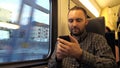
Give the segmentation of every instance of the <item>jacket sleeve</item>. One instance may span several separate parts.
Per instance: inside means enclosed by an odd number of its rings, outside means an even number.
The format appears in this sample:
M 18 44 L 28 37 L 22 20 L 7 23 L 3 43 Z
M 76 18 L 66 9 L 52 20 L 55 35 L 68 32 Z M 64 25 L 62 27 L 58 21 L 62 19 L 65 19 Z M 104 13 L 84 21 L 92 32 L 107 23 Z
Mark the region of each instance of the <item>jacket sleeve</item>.
M 94 46 L 94 50 L 95 52 L 94 53 L 96 54 L 93 54 L 83 50 L 83 52 L 82 56 L 81 56 L 79 61 L 77 62 L 82 62 L 83 64 L 88 65 L 95 68 L 116 68 L 117 66 L 115 60 L 115 58 L 111 49 L 108 45 L 105 38 L 101 36 L 96 36 L 95 38 L 94 36 L 92 43 L 93 43 L 92 46 Z
M 50 59 L 49 60 L 48 64 L 48 68 L 62 68 L 62 60 L 60 61 L 59 62 L 56 58 L 56 54 L 55 56 L 56 51 L 57 45 L 56 45 L 55 49 Z

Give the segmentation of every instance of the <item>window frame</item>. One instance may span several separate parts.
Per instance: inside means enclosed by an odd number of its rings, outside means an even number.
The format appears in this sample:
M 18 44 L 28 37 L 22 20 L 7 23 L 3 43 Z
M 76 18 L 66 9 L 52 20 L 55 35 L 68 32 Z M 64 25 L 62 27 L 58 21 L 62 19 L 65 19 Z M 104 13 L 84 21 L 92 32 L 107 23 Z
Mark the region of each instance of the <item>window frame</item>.
M 38 66 L 43 65 L 47 65 L 48 61 L 50 58 L 50 57 L 52 54 L 54 50 L 57 36 L 58 36 L 58 8 L 57 10 L 58 6 L 58 1 L 56 0 L 49 0 L 50 4 L 50 18 L 49 16 L 50 20 L 49 18 L 50 22 L 50 26 L 51 25 L 49 29 L 50 29 L 50 33 L 49 31 L 50 35 L 49 33 L 50 37 L 49 40 L 50 38 L 50 46 L 49 50 L 50 48 L 49 52 L 50 51 L 46 59 L 31 60 L 17 62 L 3 63 L 0 64 L 0 67 L 32 67 L 36 66 L 40 65 Z M 20 19 L 20 16 L 19 17 Z

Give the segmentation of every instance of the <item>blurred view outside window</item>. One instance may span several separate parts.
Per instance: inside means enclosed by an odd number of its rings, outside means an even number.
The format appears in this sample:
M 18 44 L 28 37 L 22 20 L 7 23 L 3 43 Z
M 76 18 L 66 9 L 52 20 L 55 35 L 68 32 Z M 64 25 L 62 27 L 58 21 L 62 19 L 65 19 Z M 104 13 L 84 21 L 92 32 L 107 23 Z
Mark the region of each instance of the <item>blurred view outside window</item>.
M 22 61 L 35 60 L 47 58 L 48 52 L 49 54 L 50 43 L 49 38 L 50 40 L 50 31 L 49 14 L 49 0 L 0 0 L 0 63 L 21 62 L 19 61 Z

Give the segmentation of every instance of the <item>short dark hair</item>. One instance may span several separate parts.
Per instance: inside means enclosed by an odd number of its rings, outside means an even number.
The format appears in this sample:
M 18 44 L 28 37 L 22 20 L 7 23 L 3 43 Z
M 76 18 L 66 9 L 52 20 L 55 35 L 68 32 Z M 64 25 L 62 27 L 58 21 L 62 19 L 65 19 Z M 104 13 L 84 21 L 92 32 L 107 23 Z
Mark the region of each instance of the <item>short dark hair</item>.
M 85 9 L 79 6 L 75 6 L 69 10 L 68 15 L 70 11 L 75 10 L 82 10 L 85 15 L 86 19 L 87 17 L 87 13 Z

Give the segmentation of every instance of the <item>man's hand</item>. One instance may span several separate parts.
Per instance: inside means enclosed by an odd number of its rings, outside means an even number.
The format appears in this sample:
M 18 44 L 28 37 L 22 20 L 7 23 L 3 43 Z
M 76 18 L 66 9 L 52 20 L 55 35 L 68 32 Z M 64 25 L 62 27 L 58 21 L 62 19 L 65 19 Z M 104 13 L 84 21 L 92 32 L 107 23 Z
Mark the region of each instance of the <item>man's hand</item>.
M 69 42 L 63 39 L 58 38 L 57 41 L 58 39 L 57 50 L 56 55 L 58 60 L 60 60 L 68 56 L 71 57 L 75 57 L 73 58 L 79 59 L 82 54 L 82 49 L 80 48 L 80 44 L 78 42 L 74 37 L 70 36 L 69 35 L 71 42 Z

